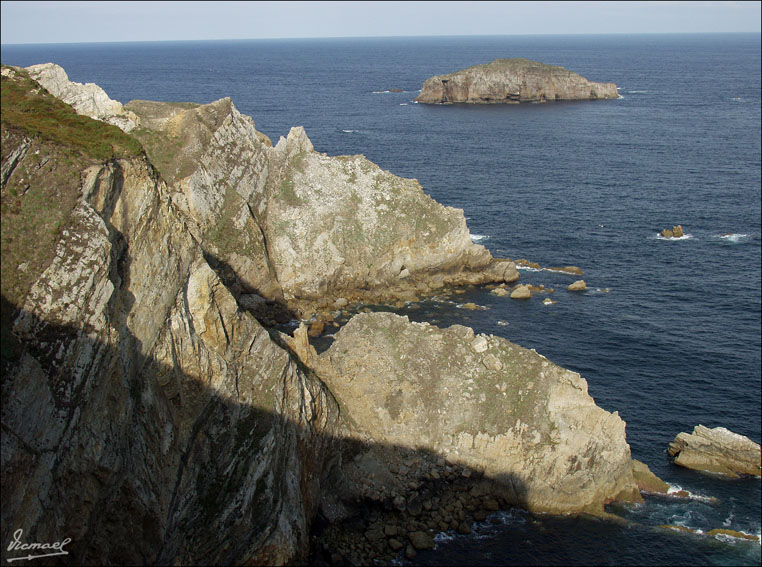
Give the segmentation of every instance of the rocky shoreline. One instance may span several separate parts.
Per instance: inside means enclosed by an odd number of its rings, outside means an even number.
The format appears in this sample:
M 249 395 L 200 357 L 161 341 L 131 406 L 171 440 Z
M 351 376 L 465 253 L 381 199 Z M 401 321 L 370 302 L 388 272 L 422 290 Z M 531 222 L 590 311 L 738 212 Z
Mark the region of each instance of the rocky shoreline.
M 426 195 L 417 180 L 397 177 L 361 156 L 328 156 L 315 151 L 303 128 L 294 128 L 274 145 L 228 98 L 208 104 L 112 101 L 97 85 L 71 83 L 62 68 L 47 63 L 25 70 L 3 66 L 2 194 L 3 204 L 3 539 L 18 527 L 36 541 L 55 541 L 62 529 L 71 539 L 71 563 L 197 564 L 365 564 L 391 562 L 432 546 L 434 534 L 452 529 L 464 534 L 491 512 L 515 506 L 535 513 L 604 515 L 610 501 L 639 502 L 645 486 L 661 486 L 633 463 L 622 418 L 595 405 L 583 377 L 507 340 L 457 325 L 443 329 L 388 313 L 355 313 L 320 354 L 310 341 L 361 302 L 378 305 L 416 300 L 461 286 L 490 285 L 499 296 L 518 280 L 517 262 L 496 258 L 471 240 L 462 210 L 442 206 Z M 313 323 L 282 333 L 281 326 L 306 317 Z M 553 290 L 520 284 L 520 297 Z M 547 268 L 579 276 L 579 267 Z M 30 482 L 41 489 L 31 497 L 25 488 Z

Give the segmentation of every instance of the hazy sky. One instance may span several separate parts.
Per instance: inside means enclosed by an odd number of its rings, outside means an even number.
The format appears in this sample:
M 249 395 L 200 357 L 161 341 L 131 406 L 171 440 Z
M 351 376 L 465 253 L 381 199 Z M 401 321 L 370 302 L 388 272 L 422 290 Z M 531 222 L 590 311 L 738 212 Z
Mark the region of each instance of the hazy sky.
M 271 38 L 438 35 L 576 34 L 599 33 L 760 32 L 761 2 L 473 2 L 194 2 L 60 2 L 2 1 L 1 40 L 2 44 Z

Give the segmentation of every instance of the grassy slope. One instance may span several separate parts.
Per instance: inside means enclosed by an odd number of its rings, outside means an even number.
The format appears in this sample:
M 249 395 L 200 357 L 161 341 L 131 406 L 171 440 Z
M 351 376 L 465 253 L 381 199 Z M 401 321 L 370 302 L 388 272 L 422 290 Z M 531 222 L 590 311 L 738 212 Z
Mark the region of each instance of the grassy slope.
M 2 90 L 0 130 L 2 137 L 2 162 L 5 167 L 19 147 L 28 143 L 28 149 L 0 188 L 0 217 L 2 229 L 0 239 L 0 287 L 3 299 L 0 326 L 2 333 L 2 358 L 4 363 L 18 354 L 10 329 L 14 312 L 22 305 L 33 283 L 51 262 L 60 234 L 71 222 L 70 215 L 81 195 L 81 172 L 88 166 L 113 159 L 142 155 L 141 143 L 114 126 L 76 114 L 72 108 L 51 95 L 22 70 L 14 69 L 15 73 L 2 77 Z

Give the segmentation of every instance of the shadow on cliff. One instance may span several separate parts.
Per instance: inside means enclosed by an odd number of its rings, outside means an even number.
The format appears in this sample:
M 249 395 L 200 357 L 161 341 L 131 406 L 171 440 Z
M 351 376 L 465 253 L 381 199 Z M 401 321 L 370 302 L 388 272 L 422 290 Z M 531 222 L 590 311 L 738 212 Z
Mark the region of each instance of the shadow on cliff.
M 428 450 L 343 439 L 337 415 L 327 420 L 326 431 L 319 431 L 310 423 L 294 423 L 275 411 L 278 401 L 266 400 L 259 406 L 222 395 L 205 381 L 140 354 L 140 348 L 119 349 L 119 344 L 88 344 L 103 372 L 89 375 L 74 400 L 63 400 L 58 389 L 73 379 L 73 368 L 56 363 L 55 353 L 87 339 L 84 329 L 35 320 L 36 336 L 21 339 L 8 327 L 21 311 L 2 296 L 2 560 L 6 561 L 51 551 L 9 549 L 17 531 L 22 528 L 21 543 L 51 544 L 70 538 L 63 555 L 35 559 L 35 564 L 68 565 L 293 563 L 323 562 L 330 556 L 320 549 L 310 556 L 309 529 L 319 542 L 319 532 L 339 517 L 364 527 L 373 514 L 406 509 L 415 518 L 419 502 L 456 483 L 466 492 L 465 478 L 479 479 L 481 471 L 451 468 Z M 395 492 L 369 499 L 359 496 L 357 477 L 349 479 L 346 472 L 372 454 L 398 473 L 402 463 L 440 463 L 440 470 L 452 477 L 415 488 L 406 504 L 394 503 Z M 515 494 L 514 504 L 521 505 L 522 488 L 514 478 L 489 479 L 505 494 Z M 498 497 L 496 501 L 505 508 L 509 500 Z
M 214 254 L 204 250 L 203 257 L 238 303 L 239 308 L 252 314 L 264 328 L 275 328 L 286 332 L 293 333 L 293 329 L 288 327 L 289 322 L 298 318 L 297 314 L 287 306 L 282 294 L 278 297 L 268 297 L 268 294 L 243 282 L 234 268 Z M 259 296 L 263 301 L 251 302 L 244 301 L 243 296 Z

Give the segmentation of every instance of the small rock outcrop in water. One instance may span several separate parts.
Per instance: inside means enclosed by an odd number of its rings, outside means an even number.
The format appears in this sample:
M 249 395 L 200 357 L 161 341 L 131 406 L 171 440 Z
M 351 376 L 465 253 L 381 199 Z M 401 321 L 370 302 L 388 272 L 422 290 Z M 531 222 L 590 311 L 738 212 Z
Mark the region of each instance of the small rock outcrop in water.
M 663 229 L 660 233 L 661 236 L 665 238 L 680 238 L 684 236 L 684 231 L 682 225 L 677 225 L 670 229 Z
M 529 299 L 531 296 L 531 291 L 529 285 L 518 285 L 510 294 L 511 299 Z
M 558 100 L 579 100 L 612 99 L 618 98 L 617 86 L 613 83 L 601 83 L 589 81 L 580 75 L 559 66 L 549 65 L 521 58 L 512 59 L 496 59 L 490 63 L 473 66 L 453 73 L 431 77 L 424 82 L 421 92 L 416 98 L 416 102 L 434 104 L 465 103 L 489 104 L 551 101 Z
M 747 437 L 734 433 L 723 427 L 718 427 L 711 429 L 698 424 L 691 434 L 683 432 L 678 434 L 673 442 L 669 444 L 668 452 L 674 459 L 675 464 L 691 469 L 708 472 L 718 473 L 734 478 L 740 475 L 749 475 L 760 476 L 761 456 L 760 445 L 754 442 Z

